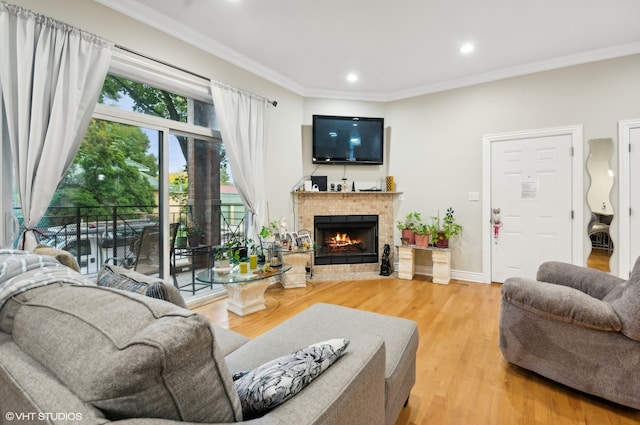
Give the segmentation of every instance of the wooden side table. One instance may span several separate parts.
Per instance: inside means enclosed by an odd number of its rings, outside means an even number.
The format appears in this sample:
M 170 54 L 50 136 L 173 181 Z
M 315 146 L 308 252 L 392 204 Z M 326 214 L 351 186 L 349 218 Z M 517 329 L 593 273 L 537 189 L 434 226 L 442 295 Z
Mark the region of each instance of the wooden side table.
M 413 245 L 407 246 L 398 246 L 398 278 L 411 280 L 415 273 L 415 250 L 431 251 L 432 255 L 433 269 L 433 273 L 432 282 L 440 284 L 448 284 L 450 280 L 450 263 L 451 253 L 449 248 L 424 247 L 424 248 Z

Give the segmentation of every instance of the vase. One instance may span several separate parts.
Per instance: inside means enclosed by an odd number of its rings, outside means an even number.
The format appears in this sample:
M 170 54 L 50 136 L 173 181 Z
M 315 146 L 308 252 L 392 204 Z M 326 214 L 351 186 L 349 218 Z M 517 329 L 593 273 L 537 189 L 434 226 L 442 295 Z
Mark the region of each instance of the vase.
M 408 244 L 411 245 L 415 244 L 415 235 L 413 231 L 409 229 L 404 229 L 400 232 L 402 232 L 402 238 L 406 238 L 408 240 Z
M 218 274 L 221 275 L 230 273 L 232 269 L 231 264 L 229 259 L 217 259 L 219 260 L 215 260 L 213 271 Z
M 230 260 L 228 259 L 217 259 L 219 260 L 215 260 L 215 268 L 219 268 L 223 269 L 231 267 L 230 266 Z
M 449 242 L 449 241 L 445 236 L 444 232 L 440 231 L 439 230 L 435 246 L 438 248 L 448 248 Z
M 424 248 L 428 247 L 429 243 L 430 235 L 431 234 L 427 233 L 424 235 L 415 234 L 415 243 L 416 247 Z
M 187 245 L 187 237 L 185 236 L 177 236 L 175 240 L 175 247 L 178 248 L 185 248 Z
M 197 235 L 196 234 L 192 235 L 189 235 L 188 238 L 188 242 L 190 247 L 197 247 L 200 245 L 201 241 L 201 235 Z

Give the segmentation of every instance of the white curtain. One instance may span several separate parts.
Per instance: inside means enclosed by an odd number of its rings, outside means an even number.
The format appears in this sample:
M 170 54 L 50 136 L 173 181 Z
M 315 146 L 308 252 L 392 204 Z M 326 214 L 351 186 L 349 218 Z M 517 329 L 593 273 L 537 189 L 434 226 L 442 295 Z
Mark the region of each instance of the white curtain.
M 234 183 L 250 214 L 249 237 L 256 240 L 260 228 L 265 222 L 266 215 L 264 158 L 265 146 L 265 117 L 269 101 L 262 97 L 213 81 L 211 88 L 216 115 L 229 162 Z
M 63 23 L 0 1 L 0 85 L 9 141 L 15 170 L 26 232 L 21 236 L 19 247 L 30 251 L 37 245 L 37 239 L 32 230 L 46 211 L 58 185 L 72 161 L 85 134 L 107 72 L 111 55 L 112 43 Z

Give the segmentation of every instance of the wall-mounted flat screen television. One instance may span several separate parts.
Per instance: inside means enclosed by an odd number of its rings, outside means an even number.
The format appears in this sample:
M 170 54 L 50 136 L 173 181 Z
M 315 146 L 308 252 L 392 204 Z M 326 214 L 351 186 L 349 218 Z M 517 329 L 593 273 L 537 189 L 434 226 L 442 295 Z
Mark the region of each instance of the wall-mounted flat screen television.
M 312 163 L 317 164 L 383 164 L 384 118 L 379 118 L 313 115 L 312 142 Z

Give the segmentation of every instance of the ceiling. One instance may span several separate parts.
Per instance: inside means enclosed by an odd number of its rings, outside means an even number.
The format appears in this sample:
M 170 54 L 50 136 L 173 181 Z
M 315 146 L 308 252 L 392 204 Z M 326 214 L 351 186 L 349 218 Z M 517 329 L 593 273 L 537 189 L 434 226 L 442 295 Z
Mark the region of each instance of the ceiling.
M 640 53 L 640 0 L 315 0 L 94 0 L 104 5 L 174 36 L 303 96 L 380 101 L 390 101 L 545 70 L 633 54 Z M 473 43 L 476 49 L 467 55 L 460 53 L 460 47 L 467 42 Z M 350 83 L 346 78 L 349 73 L 357 73 L 358 80 Z

